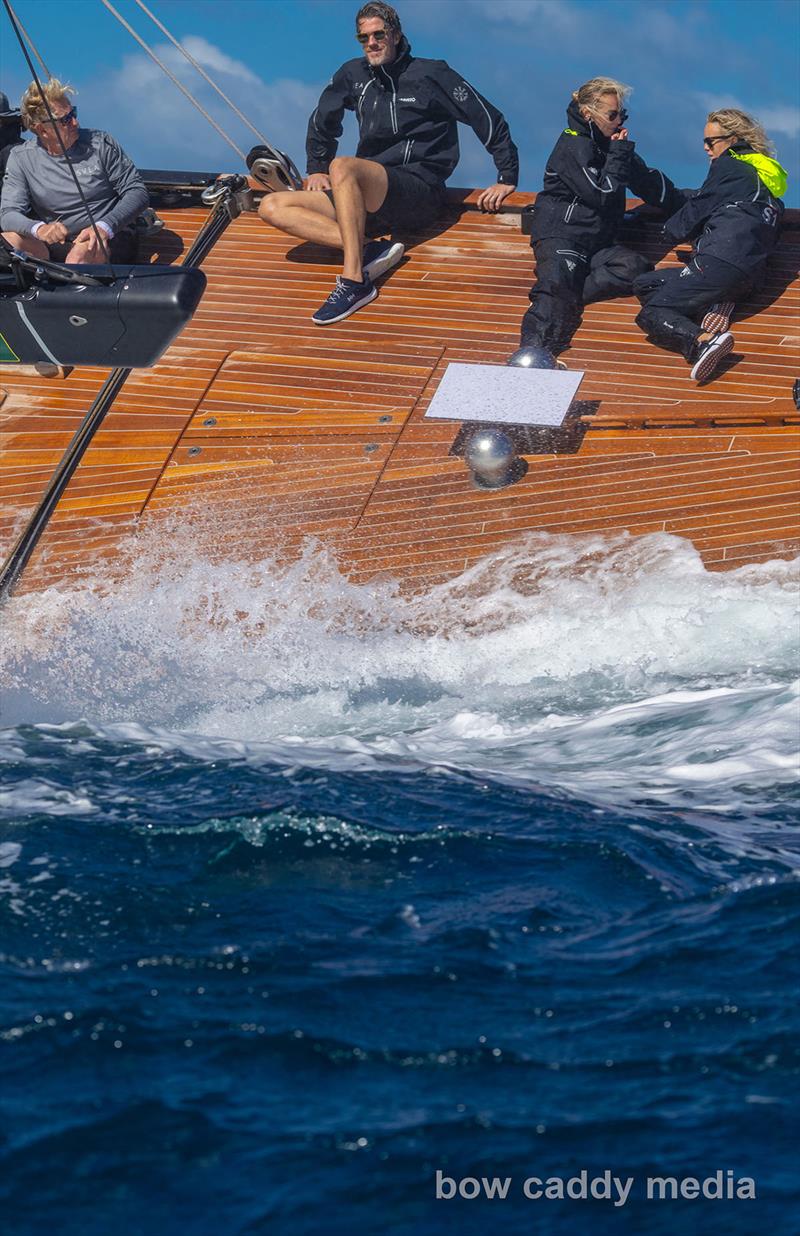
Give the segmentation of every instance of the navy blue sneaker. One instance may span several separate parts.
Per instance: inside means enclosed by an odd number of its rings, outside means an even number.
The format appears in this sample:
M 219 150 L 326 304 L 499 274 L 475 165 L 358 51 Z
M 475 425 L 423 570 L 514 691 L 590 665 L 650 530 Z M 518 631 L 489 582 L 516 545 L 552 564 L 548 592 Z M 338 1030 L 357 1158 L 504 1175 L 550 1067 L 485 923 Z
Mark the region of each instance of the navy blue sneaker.
M 373 300 L 377 295 L 377 290 L 368 277 L 360 283 L 341 277 L 337 277 L 335 288 L 320 308 L 312 316 L 312 322 L 322 326 L 332 324 L 342 320 Z
M 380 240 L 367 243 L 363 249 L 362 266 L 363 276 L 374 282 L 388 271 L 399 263 L 404 253 L 404 246 L 400 241 Z

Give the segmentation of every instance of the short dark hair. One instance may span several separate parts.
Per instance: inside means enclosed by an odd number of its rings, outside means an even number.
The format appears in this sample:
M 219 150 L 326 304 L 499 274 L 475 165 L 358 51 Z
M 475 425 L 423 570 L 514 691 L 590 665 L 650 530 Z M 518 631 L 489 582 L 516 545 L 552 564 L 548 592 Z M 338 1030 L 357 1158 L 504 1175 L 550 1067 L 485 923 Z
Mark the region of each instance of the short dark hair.
M 393 7 L 382 0 L 371 0 L 360 8 L 356 16 L 356 31 L 361 20 L 372 18 L 379 18 L 384 22 L 387 28 L 399 35 L 402 31 L 399 15 Z

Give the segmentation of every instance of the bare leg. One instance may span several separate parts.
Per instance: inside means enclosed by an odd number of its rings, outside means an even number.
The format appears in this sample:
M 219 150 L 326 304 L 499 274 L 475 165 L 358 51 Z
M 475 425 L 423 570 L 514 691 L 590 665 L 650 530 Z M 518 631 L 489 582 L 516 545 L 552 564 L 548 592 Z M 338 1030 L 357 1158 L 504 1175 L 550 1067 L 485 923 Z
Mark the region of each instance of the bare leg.
M 310 241 L 344 250 L 344 277 L 358 281 L 362 279 L 362 258 L 366 213 L 378 210 L 385 200 L 388 184 L 385 167 L 370 160 L 343 157 L 332 160 L 330 178 L 335 201 L 335 206 L 324 192 L 316 191 L 286 192 L 265 195 L 258 210 L 261 218 L 288 234 Z
M 23 236 L 19 234 L 11 232 L 2 232 L 3 238 L 12 246 L 23 251 L 33 258 L 49 259 L 49 249 L 46 243 L 32 236 Z
M 261 218 L 280 230 L 299 238 L 335 248 L 342 248 L 342 239 L 333 204 L 324 192 L 314 191 L 285 192 L 267 194 L 263 197 L 258 212 Z
M 334 159 L 329 168 L 337 219 L 341 235 L 344 252 L 343 277 L 360 282 L 363 278 L 362 261 L 366 216 L 367 212 L 377 211 L 384 202 L 388 187 L 387 173 L 383 166 L 370 160 L 345 157 Z

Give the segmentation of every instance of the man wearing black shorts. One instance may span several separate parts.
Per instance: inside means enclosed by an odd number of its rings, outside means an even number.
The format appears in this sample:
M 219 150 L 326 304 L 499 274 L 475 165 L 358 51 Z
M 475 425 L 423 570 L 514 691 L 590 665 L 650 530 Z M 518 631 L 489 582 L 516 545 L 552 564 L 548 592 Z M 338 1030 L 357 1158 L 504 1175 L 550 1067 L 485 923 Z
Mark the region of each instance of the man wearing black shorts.
M 445 183 L 459 160 L 457 121 L 469 124 L 492 156 L 498 173 L 498 182 L 482 192 L 477 202 L 481 210 L 495 212 L 518 183 L 518 155 L 503 115 L 443 61 L 414 58 L 394 8 L 376 0 L 361 7 L 356 17 L 356 37 L 364 50 L 364 57 L 348 61 L 334 74 L 309 121 L 306 143 L 308 176 L 305 191 L 268 194 L 261 200 L 260 217 L 291 235 L 344 250 L 343 272 L 333 291 L 311 319 L 319 326 L 341 321 L 376 297 L 374 281 L 399 262 L 405 249 L 398 240 L 364 242 L 365 238 L 407 228 L 420 229 L 441 214 L 445 204 Z M 356 157 L 335 157 L 345 109 L 354 111 L 360 128 Z

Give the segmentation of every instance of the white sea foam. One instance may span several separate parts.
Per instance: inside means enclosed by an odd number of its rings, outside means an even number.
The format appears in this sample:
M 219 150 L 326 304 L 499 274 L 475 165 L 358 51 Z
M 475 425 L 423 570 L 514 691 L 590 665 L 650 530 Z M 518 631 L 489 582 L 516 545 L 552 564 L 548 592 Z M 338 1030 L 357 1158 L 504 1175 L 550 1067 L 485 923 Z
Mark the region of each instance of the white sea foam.
M 791 680 L 798 656 L 797 565 L 780 561 L 709 573 L 688 541 L 660 535 L 637 539 L 533 536 L 488 558 L 458 580 L 417 597 L 403 597 L 392 580 L 361 587 L 347 583 L 328 554 L 314 546 L 290 566 L 206 561 L 178 542 L 167 557 L 158 541 L 137 540 L 121 583 L 96 575 L 82 586 L 15 598 L 5 618 L 3 724 L 72 722 L 79 718 L 119 740 L 181 749 L 201 759 L 264 759 L 347 768 L 396 768 L 408 771 L 447 766 L 559 787 L 602 801 L 647 799 L 725 810 L 752 793 L 797 778 L 798 693 Z

